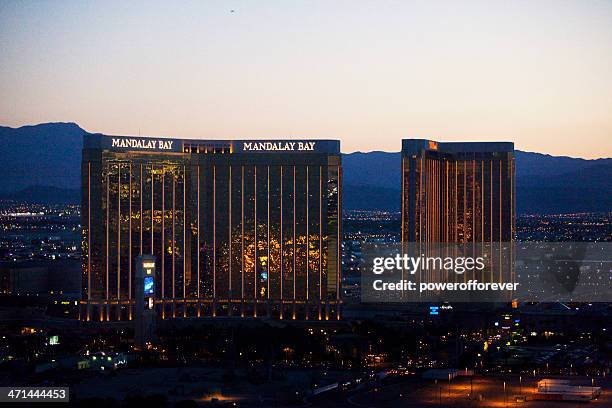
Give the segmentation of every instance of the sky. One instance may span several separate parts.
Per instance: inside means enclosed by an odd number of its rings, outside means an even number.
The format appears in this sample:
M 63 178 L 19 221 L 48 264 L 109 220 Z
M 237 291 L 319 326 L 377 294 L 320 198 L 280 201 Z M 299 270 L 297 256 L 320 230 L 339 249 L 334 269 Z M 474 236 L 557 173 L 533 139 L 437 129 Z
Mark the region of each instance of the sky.
M 514 141 L 516 149 L 585 158 L 612 157 L 612 1 L 595 0 L 479 1 L 178 1 L 0 1 L 0 125 L 15 127 L 46 122 L 75 122 L 88 131 L 109 134 L 228 139 L 275 138 L 319 138 L 340 139 L 343 152 L 382 150 L 399 152 L 402 138 L 427 138 L 442 141 Z

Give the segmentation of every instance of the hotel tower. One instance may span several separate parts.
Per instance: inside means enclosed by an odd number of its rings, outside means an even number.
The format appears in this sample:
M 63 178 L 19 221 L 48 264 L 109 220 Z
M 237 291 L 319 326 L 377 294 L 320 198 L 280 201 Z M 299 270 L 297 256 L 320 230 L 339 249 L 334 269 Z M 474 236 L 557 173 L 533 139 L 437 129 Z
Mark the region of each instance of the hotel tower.
M 135 259 L 141 255 L 152 255 L 155 260 L 155 281 L 146 286 L 152 293 L 152 307 L 161 319 L 225 316 L 323 320 L 340 318 L 341 157 L 339 140 L 270 140 L 252 141 L 190 140 L 113 136 L 91 134 L 85 136 L 82 160 L 82 243 L 83 249 L 81 319 L 88 321 L 132 320 L 134 314 L 135 284 Z
M 513 143 L 503 142 L 478 142 L 444 143 L 420 139 L 402 140 L 402 243 L 481 243 L 512 242 L 515 231 L 515 219 L 514 148 Z

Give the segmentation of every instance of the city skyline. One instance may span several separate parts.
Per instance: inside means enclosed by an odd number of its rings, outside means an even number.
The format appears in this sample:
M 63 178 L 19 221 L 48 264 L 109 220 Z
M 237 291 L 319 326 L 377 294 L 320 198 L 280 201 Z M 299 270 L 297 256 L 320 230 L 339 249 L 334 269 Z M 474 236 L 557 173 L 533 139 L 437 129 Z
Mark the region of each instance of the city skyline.
M 219 0 L 144 1 L 0 0 L 0 269 L 0 383 L 0 402 L 65 402 L 74 407 L 335 407 L 566 406 L 574 401 L 612 407 L 612 287 L 609 279 L 612 261 L 612 0 L 423 1 Z
M 444 141 L 511 141 L 517 149 L 573 157 L 595 158 L 612 156 L 609 140 L 612 128 L 609 112 L 612 81 L 608 74 L 612 61 L 612 5 L 608 3 L 550 2 L 512 4 L 471 2 L 403 3 L 297 3 L 291 6 L 280 3 L 182 3 L 180 7 L 167 8 L 161 3 L 118 3 L 112 8 L 73 2 L 24 3 L 0 2 L 0 90 L 5 97 L 0 103 L 0 123 L 13 127 L 48 122 L 75 122 L 92 133 L 141 135 L 207 139 L 337 138 L 343 141 L 343 151 L 397 151 L 397 140 L 408 138 L 426 138 Z

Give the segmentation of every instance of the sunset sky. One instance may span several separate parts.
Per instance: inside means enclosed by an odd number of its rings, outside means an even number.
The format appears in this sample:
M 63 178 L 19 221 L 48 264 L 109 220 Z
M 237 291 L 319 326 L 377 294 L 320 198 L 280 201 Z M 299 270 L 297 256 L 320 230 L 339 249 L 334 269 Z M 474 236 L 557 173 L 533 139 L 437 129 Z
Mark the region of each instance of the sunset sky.
M 75 122 L 88 131 L 115 134 L 205 138 L 341 138 L 343 152 L 380 150 L 399 151 L 402 138 L 429 138 L 443 141 L 476 140 L 515 142 L 516 149 L 585 158 L 612 157 L 612 1 L 594 0 L 559 1 L 193 1 L 167 2 L 141 1 L 0 1 L 0 125 L 13 127 L 44 122 Z

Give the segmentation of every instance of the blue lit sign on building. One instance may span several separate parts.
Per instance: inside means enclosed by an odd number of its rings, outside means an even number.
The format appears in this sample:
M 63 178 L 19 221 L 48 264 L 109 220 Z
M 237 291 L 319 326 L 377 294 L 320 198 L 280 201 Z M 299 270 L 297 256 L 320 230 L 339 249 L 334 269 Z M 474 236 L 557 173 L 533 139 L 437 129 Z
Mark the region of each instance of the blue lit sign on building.
M 145 276 L 144 279 L 144 294 L 147 295 L 153 295 L 155 290 L 154 287 L 154 277 L 152 276 Z

